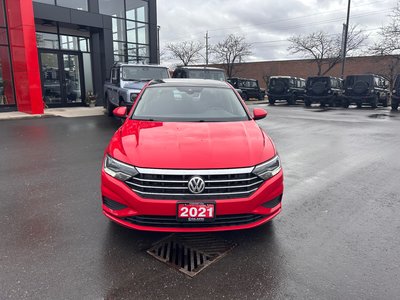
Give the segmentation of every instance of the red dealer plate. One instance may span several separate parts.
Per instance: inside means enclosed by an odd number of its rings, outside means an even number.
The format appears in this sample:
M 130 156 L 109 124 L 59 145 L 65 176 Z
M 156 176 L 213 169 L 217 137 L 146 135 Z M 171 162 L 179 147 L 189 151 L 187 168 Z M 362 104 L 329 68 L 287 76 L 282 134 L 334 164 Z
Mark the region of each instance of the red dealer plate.
M 198 222 L 202 222 L 213 221 L 215 218 L 215 203 L 177 203 L 177 221 Z

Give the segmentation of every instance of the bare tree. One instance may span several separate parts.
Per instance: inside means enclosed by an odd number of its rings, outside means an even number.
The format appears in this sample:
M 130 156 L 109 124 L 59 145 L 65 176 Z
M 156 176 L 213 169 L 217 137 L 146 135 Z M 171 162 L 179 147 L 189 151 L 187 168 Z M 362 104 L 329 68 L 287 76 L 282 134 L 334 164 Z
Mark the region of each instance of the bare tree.
M 400 1 L 398 1 L 396 7 L 394 7 L 389 17 L 389 23 L 381 27 L 379 34 L 379 39 L 369 50 L 374 54 L 378 56 L 382 56 L 382 64 L 381 75 L 385 76 L 389 81 L 391 89 L 393 87 L 394 81 L 397 74 L 400 73 Z
M 288 49 L 293 54 L 300 54 L 307 58 L 311 58 L 317 65 L 318 71 L 317 75 L 325 75 L 342 60 L 341 53 L 341 49 L 342 39 L 341 35 L 335 34 L 329 34 L 323 31 L 319 31 L 306 35 L 299 35 L 290 37 L 288 40 L 291 44 Z M 362 30 L 358 29 L 356 25 L 349 28 L 346 55 L 361 48 L 361 47 L 368 37 Z
M 196 41 L 183 41 L 185 42 L 174 43 L 170 43 L 165 46 L 165 49 L 171 54 L 172 58 L 180 60 L 184 66 L 187 66 L 188 64 L 197 62 L 201 56 L 201 51 L 203 50 L 204 46 L 200 42 Z
M 252 53 L 251 50 L 252 45 L 246 42 L 244 36 L 240 36 L 232 34 L 230 34 L 226 39 L 218 43 L 213 47 L 213 51 L 216 58 L 217 62 L 221 63 L 225 69 L 229 78 L 235 75 L 235 64 L 244 61 L 244 59 Z

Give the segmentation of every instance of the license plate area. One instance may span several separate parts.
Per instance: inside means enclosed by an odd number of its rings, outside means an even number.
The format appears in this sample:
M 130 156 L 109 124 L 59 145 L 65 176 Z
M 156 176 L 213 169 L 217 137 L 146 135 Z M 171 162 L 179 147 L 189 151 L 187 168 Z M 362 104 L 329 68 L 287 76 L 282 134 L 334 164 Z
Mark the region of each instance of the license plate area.
M 215 202 L 200 203 L 186 202 L 177 202 L 177 220 L 181 222 L 211 222 L 215 220 Z

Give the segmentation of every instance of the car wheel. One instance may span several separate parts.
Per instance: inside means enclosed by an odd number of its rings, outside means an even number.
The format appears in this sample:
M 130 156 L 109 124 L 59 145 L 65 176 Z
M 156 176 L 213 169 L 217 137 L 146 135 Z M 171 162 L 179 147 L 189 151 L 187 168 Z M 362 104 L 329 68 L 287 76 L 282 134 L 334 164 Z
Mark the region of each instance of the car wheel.
M 357 102 L 356 104 L 358 109 L 362 108 L 362 102 Z
M 297 96 L 296 95 L 292 95 L 288 100 L 288 104 L 291 105 L 295 105 L 296 104 L 296 100 Z
M 311 101 L 307 99 L 304 100 L 305 107 L 308 107 L 306 108 L 311 107 Z
M 382 106 L 384 107 L 387 107 L 388 105 L 388 99 L 386 96 L 382 102 Z
M 374 95 L 373 99 L 371 101 L 371 107 L 373 108 L 377 108 L 378 104 L 378 96 L 376 95 Z
M 261 101 L 264 100 L 264 95 L 261 93 L 260 92 L 258 99 L 259 100 Z
M 342 103 L 342 107 L 344 108 L 348 108 L 350 104 L 348 100 L 344 99 L 343 99 Z
M 399 102 L 393 102 L 393 101 L 392 99 L 391 107 L 393 111 L 397 111 L 398 110 Z
M 270 96 L 268 100 L 270 105 L 274 105 L 276 100 L 271 97 Z
M 106 102 L 106 112 L 107 116 L 112 117 L 113 115 L 113 111 L 115 107 L 114 106 L 109 100 L 108 95 L 105 100 Z
M 246 93 L 244 93 L 242 94 L 242 98 L 244 101 L 248 101 L 249 98 L 248 97 Z

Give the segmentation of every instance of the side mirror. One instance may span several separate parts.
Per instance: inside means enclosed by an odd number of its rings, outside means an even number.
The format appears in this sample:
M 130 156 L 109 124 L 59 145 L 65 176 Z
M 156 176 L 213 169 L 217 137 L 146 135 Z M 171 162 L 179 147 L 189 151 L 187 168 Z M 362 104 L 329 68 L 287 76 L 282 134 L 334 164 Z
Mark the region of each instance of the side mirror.
M 127 116 L 127 107 L 123 106 L 119 107 L 118 107 L 113 110 L 114 117 L 115 116 L 119 118 L 126 118 Z
M 253 116 L 254 120 L 259 120 L 265 118 L 267 115 L 267 111 L 263 109 L 259 108 L 254 108 L 253 111 Z

